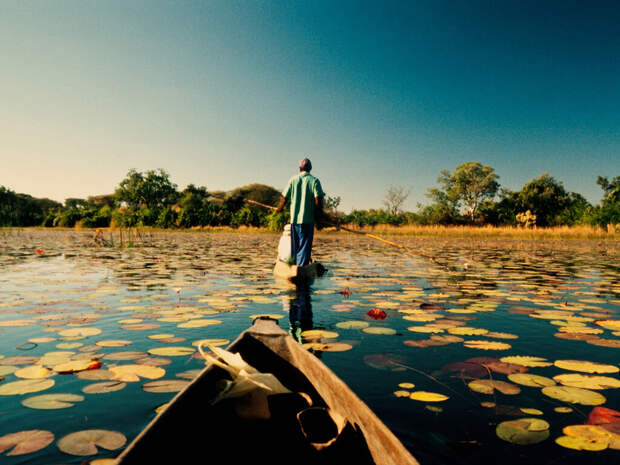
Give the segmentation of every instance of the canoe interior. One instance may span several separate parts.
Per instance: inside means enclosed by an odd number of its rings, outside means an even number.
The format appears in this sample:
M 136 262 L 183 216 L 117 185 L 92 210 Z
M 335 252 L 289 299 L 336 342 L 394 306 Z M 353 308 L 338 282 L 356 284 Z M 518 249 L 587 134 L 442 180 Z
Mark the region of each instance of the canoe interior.
M 302 392 L 310 395 L 314 407 L 319 406 L 340 410 L 349 422 L 338 438 L 331 446 L 319 451 L 312 447 L 302 432 L 296 414 L 305 407 L 297 394 L 281 394 L 268 396 L 271 419 L 241 419 L 235 412 L 236 400 L 226 399 L 212 406 L 209 401 L 218 393 L 217 381 L 230 378 L 225 371 L 217 367 L 206 368 L 185 390 L 177 395 L 170 404 L 127 448 L 119 458 L 119 465 L 153 463 L 205 463 L 215 460 L 225 463 L 310 464 L 418 464 L 404 447 L 368 408 L 326 367 L 277 327 L 273 334 L 257 336 L 248 329 L 228 349 L 240 353 L 245 361 L 262 372 L 274 374 L 282 384 L 295 393 Z M 311 382 L 305 374 L 290 361 L 301 355 L 302 364 L 317 363 L 310 369 L 324 377 L 322 386 Z M 268 346 L 274 344 L 282 349 L 294 345 L 293 353 L 285 351 L 282 357 Z

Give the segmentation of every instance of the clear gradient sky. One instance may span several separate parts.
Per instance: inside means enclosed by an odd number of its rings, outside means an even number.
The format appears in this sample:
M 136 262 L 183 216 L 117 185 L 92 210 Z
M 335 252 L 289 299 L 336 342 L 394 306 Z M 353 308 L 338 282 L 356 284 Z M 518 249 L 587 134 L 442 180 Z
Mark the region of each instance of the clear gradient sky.
M 620 1 L 507 1 L 360 1 L 276 1 L 0 0 L 0 184 L 18 192 L 59 200 L 113 192 L 128 170 L 166 169 L 180 189 L 191 183 L 222 191 L 258 181 L 281 189 L 306 154 L 328 195 L 342 197 L 341 209 L 380 207 L 387 188 L 395 184 L 412 190 L 405 207 L 415 211 L 417 202 L 427 203 L 426 190 L 435 186 L 439 171 L 472 160 L 495 167 L 501 186 L 516 190 L 545 171 L 595 204 L 603 196 L 595 177 L 620 175 Z

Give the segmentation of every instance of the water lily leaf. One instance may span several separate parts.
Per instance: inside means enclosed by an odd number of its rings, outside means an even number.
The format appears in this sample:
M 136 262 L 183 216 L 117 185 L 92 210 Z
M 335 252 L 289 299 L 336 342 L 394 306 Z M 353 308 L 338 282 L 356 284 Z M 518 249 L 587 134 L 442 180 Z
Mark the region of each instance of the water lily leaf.
M 554 364 L 559 368 L 574 371 L 590 373 L 616 373 L 620 371 L 619 367 L 614 365 L 602 364 L 594 362 L 577 360 L 557 360 Z
M 444 332 L 444 329 L 433 326 L 427 325 L 423 325 L 425 326 L 412 326 L 407 328 L 409 331 L 423 333 L 440 333 Z
M 312 340 L 331 339 L 339 337 L 338 333 L 332 331 L 317 329 L 309 330 L 301 332 L 301 337 L 307 340 Z
M 99 368 L 102 364 L 101 360 L 95 359 L 85 359 L 83 360 L 74 360 L 56 365 L 52 368 L 57 373 L 64 374 L 68 374 L 88 370 L 93 370 Z
M 413 389 L 415 386 L 415 384 L 407 382 L 403 382 L 405 383 L 400 383 L 398 386 L 404 389 Z
M 394 395 L 397 397 L 403 398 L 405 397 L 409 398 L 411 394 L 411 392 L 404 390 L 398 390 L 394 392 Z
M 49 394 L 36 396 L 27 398 L 22 401 L 22 405 L 34 409 L 43 409 L 43 410 L 68 408 L 74 406 L 74 402 L 80 402 L 84 400 L 84 396 L 74 394 L 55 393 L 57 394 Z
M 83 338 L 96 335 L 101 334 L 101 330 L 97 328 L 86 327 L 84 328 L 73 328 L 62 330 L 58 334 L 63 337 L 72 337 Z
M 498 359 L 490 357 L 477 357 L 466 360 L 466 362 L 474 363 L 478 363 L 486 367 L 490 370 L 497 373 L 507 374 L 518 373 L 523 373 L 528 371 L 528 368 L 521 365 L 503 362 Z
M 57 444 L 59 449 L 64 452 L 71 455 L 82 456 L 95 455 L 99 452 L 97 446 L 107 450 L 115 450 L 120 448 L 126 444 L 126 437 L 120 432 L 105 430 L 92 430 L 86 430 L 72 433 L 60 439 Z
M 91 394 L 97 394 L 113 392 L 121 390 L 126 387 L 126 383 L 118 380 L 111 380 L 98 383 L 94 383 L 84 387 L 82 390 L 84 393 Z
M 471 341 L 465 341 L 464 343 L 465 347 L 476 349 L 489 350 L 507 350 L 511 348 L 510 344 L 493 341 L 477 340 Z
M 107 360 L 118 361 L 122 361 L 135 360 L 143 358 L 148 356 L 148 354 L 144 352 L 136 351 L 122 351 L 120 352 L 114 352 L 104 355 L 103 358 Z
M 4 376 L 13 373 L 19 369 L 20 368 L 16 366 L 6 365 L 0 365 L 0 376 Z
M 594 439 L 590 439 L 579 437 L 561 436 L 556 438 L 555 442 L 559 445 L 563 447 L 576 450 L 593 451 L 601 451 L 607 449 L 609 444 L 609 440 L 607 439 L 600 440 Z
M 611 377 L 601 376 L 592 376 L 575 373 L 567 373 L 569 374 L 556 375 L 553 379 L 557 382 L 565 386 L 569 386 L 587 389 L 601 390 L 611 388 L 620 388 L 620 380 Z
M 410 396 L 411 399 L 420 401 L 425 402 L 439 402 L 444 401 L 449 399 L 449 396 L 437 393 L 424 391 L 414 391 Z
M 517 373 L 508 375 L 508 379 L 513 382 L 525 386 L 541 388 L 541 387 L 552 386 L 556 385 L 556 382 L 552 379 L 543 376 L 527 373 Z
M 0 385 L 0 395 L 19 395 L 42 391 L 51 387 L 56 383 L 53 379 L 27 379 L 25 380 L 15 381 Z
M 192 320 L 178 324 L 177 327 L 182 328 L 199 328 L 213 325 L 217 325 L 223 322 L 219 320 L 205 319 L 194 319 Z
M 473 391 L 485 394 L 493 394 L 495 390 L 507 395 L 515 395 L 520 393 L 521 389 L 516 385 L 499 380 L 483 379 L 472 380 L 467 386 Z
M 593 323 L 595 324 L 609 330 L 617 331 L 620 330 L 620 320 L 597 320 Z
M 350 350 L 354 347 L 352 345 L 344 343 L 329 343 L 311 342 L 309 343 L 303 344 L 303 348 L 310 349 L 317 351 L 330 352 L 341 352 Z
M 513 444 L 524 445 L 530 445 L 540 443 L 549 437 L 549 424 L 544 420 L 536 418 L 522 418 L 520 419 L 501 422 L 496 429 L 497 436 L 503 440 Z
M 543 412 L 540 410 L 533 408 L 520 408 L 521 411 L 526 414 L 531 415 L 543 415 Z
M 36 379 L 47 378 L 53 375 L 54 371 L 48 369 L 40 365 L 35 365 L 23 368 L 22 368 L 15 371 L 14 374 L 16 377 L 28 379 Z
M 368 322 L 356 320 L 352 320 L 348 321 L 345 321 L 337 323 L 338 324 L 334 325 L 340 329 L 345 329 L 358 330 L 366 328 L 370 326 Z
M 29 430 L 8 434 L 0 437 L 0 454 L 7 450 L 12 449 L 5 455 L 10 456 L 16 456 L 31 453 L 42 449 L 48 446 L 54 440 L 54 436 L 52 432 L 43 430 Z
M 125 325 L 121 326 L 122 329 L 132 331 L 138 331 L 156 329 L 160 327 L 160 325 L 156 323 L 136 323 L 138 324 L 133 324 Z
M 456 362 L 444 366 L 441 371 L 444 373 L 458 373 L 452 376 L 463 379 L 477 379 L 482 377 L 488 374 L 486 369 L 481 365 L 477 363 L 461 362 Z
M 561 406 L 559 407 L 555 407 L 554 410 L 555 412 L 560 413 L 569 413 L 573 412 L 573 409 L 569 407 L 565 407 Z
M 363 332 L 368 334 L 379 335 L 393 335 L 397 333 L 397 331 L 391 328 L 385 327 L 370 326 L 361 330 L 363 331 Z
M 563 428 L 563 433 L 569 437 L 582 439 L 591 443 L 591 447 L 601 447 L 601 443 L 606 444 L 606 447 L 617 450 L 620 449 L 620 434 L 615 433 L 597 425 L 571 425 Z M 596 450 L 594 449 L 585 449 L 588 450 Z
M 542 389 L 542 393 L 547 396 L 552 398 L 566 402 L 584 405 L 600 405 L 605 403 L 606 399 L 604 396 L 599 393 L 585 389 L 566 386 L 549 386 Z
M 191 347 L 178 347 L 175 346 L 171 347 L 164 347 L 149 349 L 148 353 L 152 355 L 163 356 L 187 356 L 193 354 L 195 351 L 195 349 Z
M 178 392 L 184 389 L 191 382 L 183 380 L 159 380 L 147 383 L 142 386 L 144 391 L 154 393 L 165 393 Z
M 109 371 L 113 372 L 113 379 L 117 379 L 126 382 L 136 382 L 140 381 L 140 378 L 154 379 L 158 379 L 164 376 L 166 372 L 163 368 L 146 365 L 136 364 L 134 365 L 123 365 L 111 367 Z
M 126 340 L 102 340 L 95 343 L 97 346 L 104 347 L 123 347 L 132 344 L 132 341 Z
M 210 345 L 218 347 L 221 346 L 227 345 L 231 342 L 227 339 L 203 339 L 192 342 L 192 346 L 198 347 L 200 345 Z
M 85 380 L 110 380 L 113 378 L 113 374 L 110 370 L 98 369 L 94 370 L 82 371 L 75 373 L 75 377 Z
M 40 361 L 40 357 L 32 356 L 12 356 L 10 357 L 6 357 L 0 360 L 0 365 L 27 365 L 36 364 Z
M 554 364 L 541 357 L 529 356 L 506 356 L 499 359 L 503 362 L 517 364 L 522 365 L 528 367 L 548 367 Z
M 588 417 L 586 424 L 596 425 L 620 422 L 620 412 L 615 410 L 604 407 L 597 406 L 593 408 Z
M 479 335 L 483 335 L 489 332 L 488 330 L 481 328 L 475 328 L 464 326 L 459 327 L 455 327 L 448 329 L 448 333 L 456 335 L 465 335 L 470 336 Z
M 407 369 L 402 365 L 406 363 L 403 358 L 397 355 L 381 353 L 382 354 L 372 354 L 364 356 L 363 359 L 364 363 L 373 368 L 383 370 L 399 371 L 403 371 Z

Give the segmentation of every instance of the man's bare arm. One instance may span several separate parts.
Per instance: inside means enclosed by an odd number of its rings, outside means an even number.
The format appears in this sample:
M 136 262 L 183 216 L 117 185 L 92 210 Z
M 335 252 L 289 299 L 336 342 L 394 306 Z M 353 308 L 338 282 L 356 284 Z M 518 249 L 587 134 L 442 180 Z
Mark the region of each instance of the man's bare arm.
M 282 212 L 286 202 L 286 198 L 285 197 L 281 197 L 280 203 L 276 210 L 278 212 Z

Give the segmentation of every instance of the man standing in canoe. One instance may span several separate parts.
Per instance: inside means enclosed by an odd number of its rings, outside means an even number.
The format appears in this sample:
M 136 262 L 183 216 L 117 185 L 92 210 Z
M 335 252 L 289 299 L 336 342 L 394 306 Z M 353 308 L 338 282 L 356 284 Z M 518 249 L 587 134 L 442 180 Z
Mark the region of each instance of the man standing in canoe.
M 315 222 L 319 219 L 322 213 L 324 193 L 319 179 L 311 175 L 312 164 L 308 158 L 303 158 L 299 165 L 299 174 L 294 176 L 290 179 L 286 188 L 282 193 L 282 199 L 277 209 L 278 213 L 282 211 L 287 200 L 290 202 L 290 214 L 292 249 L 292 255 L 296 260 L 296 265 L 301 266 L 308 265 L 311 261 L 311 256 Z

